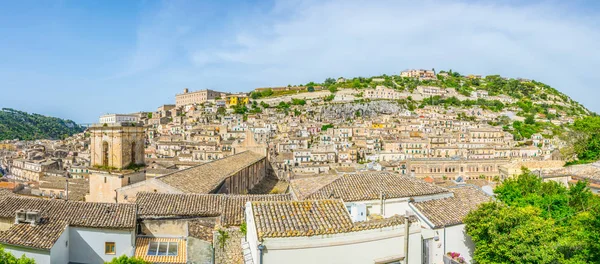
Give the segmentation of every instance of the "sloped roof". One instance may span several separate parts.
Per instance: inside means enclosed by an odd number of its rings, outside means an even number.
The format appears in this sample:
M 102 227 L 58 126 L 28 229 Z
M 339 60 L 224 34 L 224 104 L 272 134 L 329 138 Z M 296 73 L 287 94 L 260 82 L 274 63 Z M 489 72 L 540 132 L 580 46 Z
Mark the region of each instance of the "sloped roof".
M 421 214 L 423 216 L 435 226 L 432 228 L 462 224 L 464 218 L 470 211 L 475 209 L 482 203 L 491 201 L 493 199 L 477 187 L 473 185 L 459 185 L 448 189 L 454 193 L 454 197 L 411 203 Z
M 35 248 L 39 249 L 50 250 L 68 226 L 67 222 L 63 221 L 58 221 L 48 222 L 47 219 L 42 219 L 38 225 L 32 227 L 29 223 L 24 223 L 12 225 L 9 229 L 0 233 L 0 243 Z
M 202 217 L 217 216 L 220 214 L 222 199 L 222 195 L 212 194 L 180 194 L 158 193 L 147 193 L 138 193 L 137 196 L 136 202 L 138 206 L 138 215 L 141 217 L 150 218 L 155 217 L 159 218 L 180 217 Z
M 210 162 L 199 165 L 155 178 L 162 182 L 186 193 L 210 193 L 220 186 L 223 181 L 237 172 L 265 158 L 265 156 L 250 151 L 246 151 L 241 153 Z
M 136 238 L 135 253 L 135 257 L 139 258 L 152 263 L 167 263 L 171 264 L 180 263 L 187 263 L 187 248 L 185 239 L 181 238 L 161 238 L 139 237 Z M 164 256 L 150 256 L 146 253 L 148 253 L 149 245 L 153 242 L 163 242 L 176 243 L 178 250 L 176 255 Z
M 136 201 L 138 208 L 138 217 L 143 218 L 164 218 L 209 217 L 219 217 L 222 224 L 227 226 L 231 225 L 236 226 L 241 225 L 244 219 L 244 207 L 247 201 L 287 201 L 291 200 L 291 195 L 287 194 L 247 195 L 202 194 L 177 194 L 155 193 L 138 193 Z
M 320 179 L 324 182 L 330 181 L 321 187 L 316 186 L 313 182 L 319 182 L 319 178 L 312 181 L 304 180 L 292 180 L 291 184 L 294 191 L 300 193 L 303 199 L 341 199 L 347 202 L 352 201 L 373 200 L 380 199 L 380 195 L 384 194 L 387 199 L 393 198 L 412 197 L 445 193 L 449 192 L 447 189 L 436 186 L 433 184 L 411 177 L 389 172 L 366 172 L 368 173 L 348 174 L 340 176 L 332 180 L 329 178 Z
M 308 200 L 306 201 L 283 201 L 251 202 L 254 217 L 259 239 L 266 237 L 292 237 L 322 235 L 352 232 L 372 229 L 376 229 L 391 226 L 400 225 L 404 223 L 404 218 L 399 216 L 378 220 L 363 222 L 353 223 L 343 201 L 339 200 Z
M 51 222 L 60 221 L 64 221 L 72 226 L 121 229 L 129 229 L 134 228 L 136 223 L 135 214 L 136 204 L 95 203 L 57 200 L 52 200 L 36 198 L 10 196 L 0 200 L 0 218 L 14 218 L 16 211 L 20 209 L 33 210 L 39 210 L 42 218 L 45 218 Z

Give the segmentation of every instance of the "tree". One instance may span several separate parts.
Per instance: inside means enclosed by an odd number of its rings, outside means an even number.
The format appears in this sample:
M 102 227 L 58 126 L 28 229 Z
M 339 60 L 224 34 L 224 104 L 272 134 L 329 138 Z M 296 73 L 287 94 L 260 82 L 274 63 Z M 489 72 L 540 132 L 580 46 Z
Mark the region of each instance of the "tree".
M 535 120 L 533 115 L 530 115 L 526 117 L 524 121 L 525 125 L 526 124 L 532 125 L 535 124 Z
M 83 132 L 85 129 L 73 121 L 52 117 L 37 114 L 24 112 L 8 108 L 3 108 L 0 112 L 0 140 L 13 139 L 27 140 L 48 139 L 61 139 L 65 134 L 70 136 L 77 133 Z
M 219 107 L 217 110 L 217 114 L 220 115 L 224 115 L 226 113 L 226 109 L 223 107 Z
M 267 97 L 273 95 L 273 93 L 274 93 L 272 89 L 267 89 L 262 92 L 261 93 L 262 97 Z
M 236 105 L 231 107 L 234 109 L 234 113 L 239 114 L 244 114 L 248 112 L 248 108 L 244 105 L 243 106 L 241 105 Z
M 575 122 L 571 127 L 571 131 L 566 138 L 573 147 L 573 154 L 577 159 L 576 161 L 572 161 L 569 163 L 589 163 L 594 162 L 600 159 L 600 117 L 596 116 L 586 117 Z
M 335 84 L 336 80 L 335 82 L 335 79 L 331 78 L 327 78 L 324 83 L 326 85 L 330 85 Z
M 335 126 L 332 124 L 325 124 L 327 125 L 322 125 L 321 130 L 321 131 L 325 131 L 330 128 L 332 128 Z
M 292 98 L 291 104 L 294 105 L 299 105 L 304 106 L 306 103 L 306 101 L 302 99 L 300 99 Z
M 475 243 L 475 250 L 473 259 L 478 263 L 560 263 L 562 259 L 561 255 L 555 249 L 558 244 L 558 239 L 560 235 L 559 229 L 554 226 L 554 220 L 541 218 L 541 209 L 532 206 L 512 208 L 495 202 L 485 204 L 468 215 L 465 220 L 467 232 Z
M 23 255 L 19 258 L 17 258 L 11 253 L 4 250 L 4 248 L 0 247 L 0 263 L 5 264 L 35 264 L 34 260 Z
M 337 87 L 333 86 L 331 86 L 327 89 L 332 93 L 336 93 L 338 91 Z
M 149 112 L 147 115 L 147 118 L 150 119 L 153 117 L 153 113 Z
M 308 86 L 307 89 L 308 92 L 314 92 L 315 91 L 314 86 L 310 85 L 312 86 Z
M 150 264 L 151 262 L 146 261 L 140 258 L 130 257 L 125 256 L 127 255 L 121 255 L 123 256 L 113 258 L 110 262 L 105 262 L 105 264 Z
M 262 97 L 262 93 L 254 91 L 252 93 L 251 91 L 250 97 L 255 100 L 260 98 Z
M 593 195 L 584 181 L 566 187 L 559 183 L 552 181 L 545 182 L 539 177 L 524 169 L 524 173 L 514 178 L 506 180 L 494 190 L 497 195 L 497 201 L 482 204 L 478 209 L 470 212 L 464 220 L 467 232 L 475 244 L 474 260 L 478 263 L 600 263 L 600 246 L 597 242 L 600 237 L 600 197 Z

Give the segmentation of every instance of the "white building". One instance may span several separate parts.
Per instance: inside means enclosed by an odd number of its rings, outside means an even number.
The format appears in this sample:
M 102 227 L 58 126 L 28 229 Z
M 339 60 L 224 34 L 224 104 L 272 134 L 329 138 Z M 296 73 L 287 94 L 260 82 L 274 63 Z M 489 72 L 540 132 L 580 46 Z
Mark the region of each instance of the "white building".
M 38 263 L 103 263 L 122 255 L 132 256 L 134 248 L 136 219 L 135 212 L 135 205 L 127 204 L 110 204 L 78 202 L 11 196 L 0 197 L 0 245 L 15 256 L 26 256 L 33 259 Z
M 472 257 L 471 253 L 474 252 L 474 245 L 470 237 L 466 234 L 463 222 L 464 217 L 472 210 L 476 210 L 479 204 L 490 201 L 491 197 L 474 185 L 463 185 L 448 188 L 453 192 L 454 196 L 449 198 L 410 203 L 410 207 L 421 221 L 423 230 L 423 244 L 426 249 L 424 258 L 426 263 L 439 264 L 443 263 L 444 255 L 449 252 L 454 252 L 459 253 L 470 264 Z
M 99 123 L 102 124 L 123 123 L 125 122 L 136 123 L 139 121 L 139 117 L 137 115 L 119 114 L 108 114 L 101 116 L 99 119 Z
M 386 217 L 391 217 L 395 215 L 404 215 L 407 211 L 411 211 L 409 204 L 409 200 L 422 201 L 452 197 L 452 193 L 445 189 L 415 178 L 390 172 L 368 172 L 366 173 L 351 174 L 341 175 L 330 175 L 317 177 L 293 179 L 291 182 L 290 191 L 295 198 L 299 200 L 324 199 L 341 199 L 349 206 L 363 205 L 366 206 L 367 217 L 381 216 Z
M 246 203 L 247 247 L 254 263 L 270 264 L 275 263 L 301 264 L 308 263 L 399 263 L 405 260 L 404 246 L 406 242 L 405 232 L 408 231 L 408 263 L 414 264 L 421 263 L 421 230 L 418 223 L 411 217 L 409 221 L 409 230 L 405 230 L 405 218 L 400 216 L 385 219 L 360 222 L 353 222 L 342 200 L 313 200 L 311 201 L 251 202 Z
M 374 89 L 369 89 L 365 90 L 364 95 L 365 98 L 374 99 L 386 99 L 395 100 L 405 98 L 401 93 L 393 89 L 385 87 L 380 85 L 381 86 L 378 86 Z
M 421 94 L 425 96 L 429 96 L 442 95 L 443 91 L 443 89 L 439 87 L 429 86 L 418 86 L 417 89 L 417 91 Z

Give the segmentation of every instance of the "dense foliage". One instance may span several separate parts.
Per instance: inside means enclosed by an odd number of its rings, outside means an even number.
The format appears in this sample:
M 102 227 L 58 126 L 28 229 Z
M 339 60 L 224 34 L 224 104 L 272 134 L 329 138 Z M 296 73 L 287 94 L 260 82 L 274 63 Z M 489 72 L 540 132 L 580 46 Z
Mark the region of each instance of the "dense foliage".
M 600 263 L 600 246 L 598 242 L 600 238 L 600 197 L 592 195 L 585 181 L 572 185 L 568 188 L 554 181 L 544 182 L 538 177 L 527 171 L 514 179 L 508 179 L 496 188 L 497 201 L 483 204 L 480 208 L 471 212 L 465 219 L 466 231 L 471 237 L 475 244 L 474 260 L 479 263 Z
M 104 262 L 107 264 L 150 264 L 150 262 L 148 262 L 142 259 L 133 257 L 127 257 L 126 255 L 122 255 L 122 256 L 115 258 L 109 262 Z
M 14 255 L 9 252 L 5 252 L 4 248 L 0 247 L 0 263 L 5 264 L 35 264 L 35 262 L 33 259 L 25 257 L 25 255 L 24 255 L 19 258 L 15 257 Z
M 46 139 L 62 139 L 72 135 L 83 131 L 84 129 L 71 120 L 66 120 L 58 118 L 45 116 L 37 114 L 32 114 L 8 108 L 3 108 L 0 112 L 0 140 L 13 139 L 27 140 Z
M 567 158 L 576 158 L 569 163 L 573 164 L 590 163 L 600 160 L 600 116 L 590 116 L 576 121 L 571 127 L 571 131 L 567 134 L 565 138 L 568 142 L 569 148 L 565 149 L 564 151 Z

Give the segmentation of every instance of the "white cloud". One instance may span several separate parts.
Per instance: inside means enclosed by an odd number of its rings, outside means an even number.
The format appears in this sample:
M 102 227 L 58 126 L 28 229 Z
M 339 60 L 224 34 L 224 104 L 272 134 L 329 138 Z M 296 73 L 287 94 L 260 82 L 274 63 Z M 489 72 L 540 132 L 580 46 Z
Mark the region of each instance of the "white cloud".
M 280 1 L 269 12 L 246 18 L 251 22 L 248 27 L 238 27 L 225 38 L 217 39 L 209 53 L 202 49 L 194 51 L 192 61 L 203 67 L 208 62 L 229 65 L 246 66 L 245 72 L 235 71 L 228 74 L 262 81 L 262 85 L 277 85 L 323 79 L 329 76 L 351 76 L 387 73 L 396 73 L 405 68 L 423 68 L 454 69 L 464 73 L 492 74 L 497 73 L 514 77 L 527 77 L 546 82 L 584 102 L 596 111 L 600 109 L 587 100 L 586 94 L 593 93 L 599 95 L 592 84 L 580 80 L 600 81 L 594 72 L 600 61 L 600 53 L 597 45 L 600 41 L 600 30 L 589 23 L 598 17 L 565 16 L 563 7 L 541 3 L 517 6 L 453 1 L 424 1 L 417 4 L 413 1 Z M 235 43 L 225 48 L 219 48 L 220 43 Z
M 447 1 L 365 1 L 355 0 L 291 1 L 277 1 L 270 9 L 254 9 L 250 12 L 234 11 L 235 15 L 223 14 L 220 21 L 206 20 L 210 10 L 204 6 L 197 8 L 175 2 L 168 2 L 162 9 L 146 16 L 139 28 L 137 45 L 124 73 L 128 75 L 151 70 L 162 72 L 158 75 L 177 92 L 184 86 L 194 89 L 211 88 L 233 91 L 247 91 L 258 86 L 295 84 L 323 80 L 328 77 L 347 77 L 397 73 L 405 68 L 420 68 L 453 69 L 465 74 L 500 74 L 505 76 L 532 78 L 549 84 L 573 97 L 595 111 L 600 111 L 600 107 L 592 100 L 600 95 L 594 84 L 600 82 L 600 77 L 594 72 L 600 65 L 600 28 L 594 27 L 598 14 L 566 14 L 561 2 L 511 5 L 482 2 Z

